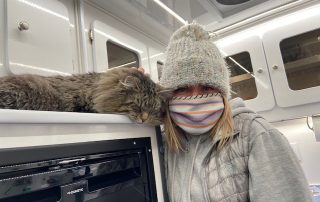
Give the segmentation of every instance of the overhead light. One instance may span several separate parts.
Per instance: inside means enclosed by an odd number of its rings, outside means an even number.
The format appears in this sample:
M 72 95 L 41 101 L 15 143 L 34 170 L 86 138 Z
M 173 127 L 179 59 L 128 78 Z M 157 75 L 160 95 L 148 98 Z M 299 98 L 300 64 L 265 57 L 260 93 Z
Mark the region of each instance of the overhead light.
M 51 69 L 50 69 L 43 67 L 28 65 L 20 63 L 12 62 L 11 62 L 8 64 L 15 66 L 17 66 L 29 69 L 36 70 L 36 71 L 40 71 L 52 74 L 56 74 L 60 75 L 69 76 L 73 74 L 69 73 L 58 71 Z
M 244 3 L 250 0 L 217 0 L 218 3 L 225 5 L 235 5 Z
M 319 6 L 317 5 L 312 7 L 311 7 L 282 17 L 272 20 L 266 23 L 262 24 L 264 26 L 256 26 L 256 28 L 250 29 L 250 32 L 255 31 L 259 31 L 263 33 L 272 29 L 279 28 L 277 27 L 282 27 L 307 18 L 316 15 L 318 15 L 319 10 Z M 291 7 L 301 4 L 304 0 L 298 0 L 278 7 L 248 18 L 236 23 L 226 27 L 213 31 L 214 33 L 219 35 L 221 33 L 227 32 L 238 27 L 240 27 L 244 25 L 272 15 L 279 12 Z M 268 29 L 265 29 L 267 25 Z
M 69 18 L 68 17 L 53 11 L 49 9 L 43 7 L 37 4 L 30 1 L 24 0 L 19 0 L 19 2 L 26 4 L 32 7 L 43 11 L 47 13 L 51 14 L 64 20 L 69 22 Z
M 158 4 L 158 5 L 164 9 L 173 16 L 177 19 L 182 23 L 185 25 L 189 23 L 181 17 L 176 13 L 164 4 L 159 0 L 154 0 L 154 2 Z
M 19 0 L 19 2 L 23 3 L 32 7 L 40 10 L 47 13 L 55 16 L 68 22 L 70 26 L 70 27 L 74 28 L 75 27 L 74 24 L 70 23 L 70 22 L 68 17 L 53 11 L 49 9 L 43 7 L 35 3 L 25 0 Z
M 316 5 L 287 15 L 274 19 L 264 23 L 260 24 L 237 33 L 226 37 L 221 40 L 219 40 L 216 42 L 219 47 L 224 47 L 242 40 L 255 35 L 259 36 L 261 38 L 267 32 L 278 28 L 287 26 L 291 24 L 299 22 L 308 18 L 315 17 L 313 16 L 319 15 L 320 10 L 320 6 Z M 234 25 L 211 32 L 211 35 L 215 35 L 219 36 L 222 32 L 227 32 L 227 30 L 232 29 L 235 27 L 239 26 L 244 23 L 245 25 L 245 21 L 250 21 L 254 19 L 259 18 L 258 15 L 251 18 L 235 24 Z M 268 11 L 269 14 L 272 11 Z M 273 11 L 276 10 L 275 8 Z

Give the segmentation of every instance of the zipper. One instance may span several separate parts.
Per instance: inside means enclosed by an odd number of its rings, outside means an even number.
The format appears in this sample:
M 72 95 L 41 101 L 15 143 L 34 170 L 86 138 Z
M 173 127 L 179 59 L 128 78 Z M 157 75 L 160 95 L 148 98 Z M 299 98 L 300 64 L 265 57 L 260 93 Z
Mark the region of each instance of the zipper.
M 201 172 L 202 172 L 201 177 L 202 175 L 202 188 L 205 200 L 205 202 L 210 202 L 209 196 L 208 193 L 208 188 L 206 180 L 207 178 L 207 171 L 208 167 L 207 166 L 203 168 Z

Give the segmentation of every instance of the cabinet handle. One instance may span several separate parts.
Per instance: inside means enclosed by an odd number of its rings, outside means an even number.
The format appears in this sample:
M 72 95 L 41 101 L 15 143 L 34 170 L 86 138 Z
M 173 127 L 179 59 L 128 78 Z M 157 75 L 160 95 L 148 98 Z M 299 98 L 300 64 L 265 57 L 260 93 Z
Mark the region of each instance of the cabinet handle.
M 256 71 L 259 73 L 262 73 L 263 71 L 264 70 L 260 68 Z
M 28 30 L 29 28 L 29 24 L 27 22 L 23 21 L 21 21 L 20 23 L 19 21 L 18 28 L 20 31 Z
M 277 64 L 276 66 L 275 64 L 272 68 L 275 70 L 279 69 L 278 68 Z

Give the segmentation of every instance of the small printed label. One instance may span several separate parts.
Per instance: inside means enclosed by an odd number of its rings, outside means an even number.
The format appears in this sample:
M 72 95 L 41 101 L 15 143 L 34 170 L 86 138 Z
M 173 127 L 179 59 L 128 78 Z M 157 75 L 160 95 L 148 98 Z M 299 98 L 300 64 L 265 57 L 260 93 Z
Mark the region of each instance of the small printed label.
M 67 192 L 68 196 L 69 195 L 77 193 L 85 191 L 83 189 L 83 188 L 81 188 Z

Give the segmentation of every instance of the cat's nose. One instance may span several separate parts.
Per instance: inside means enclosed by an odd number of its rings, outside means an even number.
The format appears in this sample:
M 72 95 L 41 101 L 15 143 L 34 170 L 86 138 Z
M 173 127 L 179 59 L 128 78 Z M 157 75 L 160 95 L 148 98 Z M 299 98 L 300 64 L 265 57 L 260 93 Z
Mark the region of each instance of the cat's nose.
M 136 120 L 136 121 L 138 124 L 142 124 L 143 122 L 143 120 L 142 119 L 138 117 Z
M 143 122 L 147 120 L 149 116 L 150 115 L 146 112 L 143 113 L 141 118 Z

